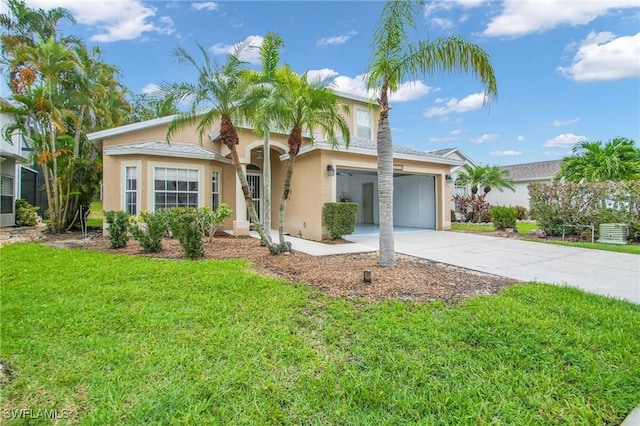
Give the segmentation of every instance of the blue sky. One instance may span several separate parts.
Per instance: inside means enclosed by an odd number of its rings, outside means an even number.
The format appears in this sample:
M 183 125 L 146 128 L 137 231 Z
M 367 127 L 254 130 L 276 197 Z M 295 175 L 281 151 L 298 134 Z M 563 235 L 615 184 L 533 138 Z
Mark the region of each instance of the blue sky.
M 392 96 L 391 124 L 394 144 L 427 151 L 457 146 L 479 164 L 510 164 L 563 158 L 577 142 L 610 139 L 621 135 L 640 143 L 640 10 L 637 0 L 513 0 L 497 1 L 475 0 L 428 1 L 415 38 L 430 39 L 450 35 L 462 35 L 483 48 L 491 57 L 498 83 L 498 99 L 482 109 L 482 88 L 479 82 L 465 75 L 436 75 L 409 82 Z M 279 33 L 286 43 L 280 57 L 297 71 L 333 77 L 339 90 L 365 96 L 363 78 L 370 55 L 370 39 L 383 4 L 379 1 L 301 1 L 261 2 L 218 1 L 213 2 L 115 0 L 27 0 L 28 5 L 46 8 L 54 5 L 69 8 L 79 21 L 76 26 L 62 25 L 61 31 L 81 36 L 89 46 L 97 45 L 102 49 L 106 60 L 121 69 L 123 82 L 136 93 L 152 90 L 163 81 L 188 81 L 194 78 L 193 69 L 175 62 L 170 51 L 180 45 L 195 54 L 198 42 L 221 59 L 237 43 L 247 40 L 258 46 L 267 30 Z M 247 52 L 245 60 L 256 61 L 255 53 Z

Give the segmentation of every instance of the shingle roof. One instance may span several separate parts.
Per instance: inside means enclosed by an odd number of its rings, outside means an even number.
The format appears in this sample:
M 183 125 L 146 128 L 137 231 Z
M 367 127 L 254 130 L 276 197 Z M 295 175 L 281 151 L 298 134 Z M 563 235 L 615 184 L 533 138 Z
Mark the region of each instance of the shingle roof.
M 500 168 L 509 172 L 509 176 L 515 181 L 540 180 L 551 179 L 557 174 L 560 169 L 561 160 L 552 160 L 548 161 L 536 162 L 519 164 L 504 166 Z

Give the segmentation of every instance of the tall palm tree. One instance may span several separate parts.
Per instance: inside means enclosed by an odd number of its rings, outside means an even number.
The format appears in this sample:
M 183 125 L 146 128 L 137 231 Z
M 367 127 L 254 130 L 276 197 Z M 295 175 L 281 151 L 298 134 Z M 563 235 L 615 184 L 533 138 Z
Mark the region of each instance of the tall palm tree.
M 239 46 L 235 53 L 228 55 L 226 63 L 220 64 L 214 61 L 203 46 L 198 46 L 203 58 L 203 64 L 198 63 L 185 49 L 178 47 L 172 52 L 179 62 L 188 64 L 196 68 L 198 75 L 196 83 L 185 83 L 163 84 L 161 89 L 167 97 L 176 100 L 191 100 L 191 107 L 188 111 L 178 114 L 169 125 L 167 133 L 167 142 L 179 129 L 196 124 L 200 142 L 211 130 L 216 121 L 220 119 L 220 137 L 224 145 L 229 149 L 232 162 L 237 174 L 250 216 L 263 243 L 272 251 L 276 249 L 267 235 L 259 220 L 245 173 L 240 162 L 236 146 L 239 142 L 238 132 L 233 120 L 243 120 L 249 118 L 242 102 L 249 90 L 250 82 L 242 61 L 236 55 L 244 46 Z
M 271 171 L 270 138 L 271 127 L 275 120 L 274 112 L 283 105 L 278 103 L 277 90 L 280 83 L 277 76 L 278 66 L 280 59 L 280 49 L 284 46 L 284 42 L 280 36 L 273 32 L 267 32 L 260 48 L 261 70 L 248 73 L 251 83 L 251 91 L 243 101 L 252 118 L 254 131 L 264 139 L 263 148 L 263 225 L 266 229 L 267 236 L 271 242 L 270 232 L 271 226 L 271 208 L 272 204 L 271 189 Z
M 381 266 L 391 266 L 395 264 L 395 255 L 393 233 L 393 147 L 389 122 L 389 93 L 398 89 L 406 80 L 440 72 L 467 72 L 479 78 L 485 89 L 485 102 L 497 96 L 497 84 L 488 54 L 478 46 L 459 36 L 453 36 L 411 43 L 409 29 L 416 29 L 415 17 L 421 15 L 423 11 L 424 1 L 388 0 L 376 25 L 372 42 L 373 54 L 368 66 L 367 88 L 377 90 L 377 100 L 380 106 L 377 137 L 379 205 L 380 222 L 379 250 L 379 262 Z
M 572 155 L 563 159 L 561 164 L 561 168 L 558 174 L 558 178 L 573 182 L 588 181 L 586 182 L 640 180 L 640 148 L 636 147 L 634 141 L 621 137 L 617 137 L 603 145 L 601 141 L 591 142 L 583 142 L 573 148 Z
M 515 187 L 513 182 L 510 178 L 507 171 L 497 166 L 475 166 L 465 165 L 463 171 L 459 174 L 458 181 L 460 185 L 471 185 L 472 196 L 478 193 L 479 186 L 484 186 L 483 191 L 486 195 L 494 188 L 502 192 L 506 188 L 515 191 Z
M 337 148 L 339 143 L 338 137 L 342 135 L 346 148 L 350 142 L 350 135 L 349 128 L 342 113 L 348 113 L 349 107 L 340 103 L 334 91 L 327 87 L 330 80 L 309 82 L 306 72 L 300 77 L 287 67 L 283 67 L 278 72 L 282 83 L 279 87 L 279 95 L 284 98 L 286 105 L 278 111 L 276 116 L 280 127 L 290 129 L 287 143 L 289 148 L 286 172 L 279 208 L 279 251 L 284 252 L 290 252 L 290 245 L 285 241 L 284 232 L 284 223 L 287 202 L 289 198 L 295 161 L 303 142 L 303 133 L 307 132 L 310 136 L 310 144 L 314 143 L 314 133 L 320 131 L 333 148 Z

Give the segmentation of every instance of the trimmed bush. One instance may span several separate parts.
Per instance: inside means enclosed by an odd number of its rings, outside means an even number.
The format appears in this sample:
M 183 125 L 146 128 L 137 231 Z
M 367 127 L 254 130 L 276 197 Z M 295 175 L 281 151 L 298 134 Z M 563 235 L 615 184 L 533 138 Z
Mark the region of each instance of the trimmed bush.
M 168 228 L 168 213 L 162 209 L 154 212 L 142 212 L 137 220 L 131 222 L 129 229 L 135 239 L 139 241 L 145 253 L 156 253 L 162 251 L 162 240 Z
M 517 220 L 523 220 L 525 219 L 527 214 L 527 210 L 526 208 L 522 206 L 516 205 L 515 208 L 516 212 L 516 216 Z
M 39 207 L 34 206 L 29 203 L 23 199 L 17 199 L 15 202 L 15 217 L 16 225 L 21 226 L 37 226 L 37 214 Z
M 335 239 L 351 234 L 355 231 L 356 219 L 357 219 L 358 203 L 350 202 L 341 202 L 339 203 L 325 203 L 323 209 L 323 219 L 326 227 L 331 237 Z
M 517 212 L 516 208 L 512 207 L 500 206 L 493 206 L 491 209 L 491 215 L 493 223 L 496 229 L 503 229 L 510 228 L 515 229 L 516 225 Z
M 186 257 L 193 260 L 199 259 L 204 256 L 203 241 L 203 227 L 201 221 L 204 212 L 208 217 L 210 210 L 202 212 L 190 207 L 178 207 L 170 210 L 169 217 L 169 225 L 172 233 L 179 241 Z
M 108 225 L 107 230 L 109 234 L 108 237 L 110 248 L 117 249 L 125 247 L 128 239 L 129 213 L 122 211 L 105 211 L 104 214 Z

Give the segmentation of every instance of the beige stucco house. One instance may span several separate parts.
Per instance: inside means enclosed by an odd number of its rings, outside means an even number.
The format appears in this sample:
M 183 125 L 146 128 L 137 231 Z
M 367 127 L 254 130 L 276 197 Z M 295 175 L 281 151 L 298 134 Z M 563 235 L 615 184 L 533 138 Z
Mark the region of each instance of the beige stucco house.
M 234 212 L 234 217 L 223 226 L 239 234 L 247 234 L 250 228 L 245 201 L 227 149 L 219 140 L 217 123 L 211 128 L 210 137 L 200 143 L 195 128 L 185 128 L 166 142 L 167 128 L 173 117 L 169 116 L 92 133 L 88 138 L 103 152 L 103 204 L 105 210 L 123 210 L 132 214 L 175 206 L 215 207 L 222 202 L 227 203 Z M 340 97 L 350 110 L 346 117 L 350 127 L 351 143 L 348 149 L 342 144 L 338 150 L 333 150 L 322 135 L 314 135 L 315 143 L 311 144 L 307 139 L 296 160 L 290 197 L 285 218 L 285 231 L 291 235 L 313 240 L 320 240 L 327 236 L 323 229 L 322 210 L 324 203 L 349 200 L 359 203 L 358 224 L 378 224 L 376 135 L 377 111 L 369 107 L 367 99 L 340 93 Z M 451 190 L 446 178 L 452 168 L 463 163 L 459 160 L 420 151 L 396 147 L 394 155 L 394 221 L 396 226 L 402 226 L 443 230 L 450 229 L 450 208 Z M 287 135 L 274 131 L 271 135 L 271 152 L 265 154 L 262 140 L 247 126 L 239 125 L 239 144 L 237 148 L 240 160 L 249 180 L 258 212 L 262 217 L 262 172 L 265 155 L 270 155 L 272 172 L 272 228 L 277 229 L 278 208 L 285 174 L 287 154 Z

